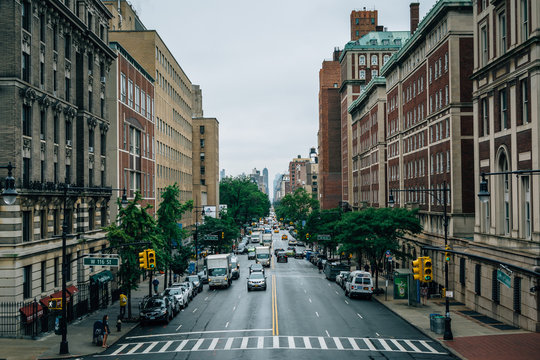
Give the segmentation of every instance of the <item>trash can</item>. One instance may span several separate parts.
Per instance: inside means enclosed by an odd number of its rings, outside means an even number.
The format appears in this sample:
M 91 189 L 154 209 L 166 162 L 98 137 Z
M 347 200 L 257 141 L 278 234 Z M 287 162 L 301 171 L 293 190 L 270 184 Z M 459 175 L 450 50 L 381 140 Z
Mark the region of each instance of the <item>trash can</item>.
M 61 325 L 61 320 L 62 316 L 60 315 L 58 316 L 57 316 L 55 320 L 54 331 L 56 335 L 60 335 L 62 334 Z
M 433 317 L 433 330 L 431 330 L 437 334 L 444 334 L 445 318 L 445 316 L 441 315 L 437 315 Z
M 434 320 L 436 316 L 440 316 L 440 314 L 434 313 L 433 313 L 429 315 L 430 323 L 430 330 L 433 332 L 435 332 L 435 324 L 434 326 L 435 321 Z

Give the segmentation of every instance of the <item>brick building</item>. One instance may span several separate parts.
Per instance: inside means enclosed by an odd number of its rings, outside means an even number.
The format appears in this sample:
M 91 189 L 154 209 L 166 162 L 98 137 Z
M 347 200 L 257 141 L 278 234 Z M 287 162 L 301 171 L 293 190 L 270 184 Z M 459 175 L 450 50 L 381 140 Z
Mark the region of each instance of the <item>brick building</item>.
M 0 207 L 0 267 L 2 274 L 0 301 L 20 301 L 45 297 L 61 288 L 62 247 L 61 232 L 65 213 L 69 236 L 67 242 L 67 285 L 71 286 L 88 280 L 90 268 L 83 268 L 81 260 L 71 262 L 84 253 L 97 251 L 107 244 L 103 227 L 109 224 L 108 210 L 111 188 L 107 173 L 110 167 L 105 145 L 110 139 L 109 130 L 112 124 L 105 105 L 108 71 L 115 55 L 108 45 L 107 23 L 111 15 L 100 1 L 23 1 L 0 1 L 0 39 L 3 48 L 0 57 L 0 154 L 3 162 L 10 162 L 15 166 L 14 175 L 19 195 L 14 205 Z M 63 188 L 68 184 L 78 187 L 68 199 L 64 209 Z
M 352 41 L 356 41 L 371 31 L 375 31 L 378 25 L 378 10 L 367 10 L 364 6 L 363 10 L 353 10 L 350 15 L 350 28 L 351 34 L 350 38 Z

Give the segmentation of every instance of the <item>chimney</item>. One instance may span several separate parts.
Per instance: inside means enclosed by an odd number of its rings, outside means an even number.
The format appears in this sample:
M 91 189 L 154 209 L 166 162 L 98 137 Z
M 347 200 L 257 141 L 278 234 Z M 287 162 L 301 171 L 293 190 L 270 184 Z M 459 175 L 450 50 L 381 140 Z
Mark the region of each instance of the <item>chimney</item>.
M 412 35 L 416 30 L 418 26 L 419 22 L 419 5 L 421 5 L 417 2 L 410 4 L 410 30 Z
M 377 25 L 375 29 L 376 32 L 380 32 L 384 31 L 384 26 L 380 25 Z

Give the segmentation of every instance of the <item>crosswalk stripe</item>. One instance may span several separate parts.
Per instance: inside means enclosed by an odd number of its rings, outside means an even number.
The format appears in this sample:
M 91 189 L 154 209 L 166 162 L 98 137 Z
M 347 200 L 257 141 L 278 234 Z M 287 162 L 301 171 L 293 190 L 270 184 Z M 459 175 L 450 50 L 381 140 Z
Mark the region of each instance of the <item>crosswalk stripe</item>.
M 414 346 L 410 340 L 405 340 L 405 343 L 415 352 L 421 352 L 415 345 Z
M 264 337 L 260 336 L 258 338 L 257 349 L 263 349 L 264 347 Z
M 273 336 L 273 348 L 279 348 L 279 337 L 277 336 Z
M 224 350 L 230 350 L 232 346 L 232 344 L 235 338 L 233 337 L 229 338 L 228 338 L 226 343 L 225 346 Z
M 211 351 L 214 350 L 219 340 L 219 338 L 214 338 L 211 343 L 208 349 L 209 350 Z
M 328 349 L 328 348 L 323 337 L 318 337 L 318 338 L 320 345 L 321 349 Z
M 144 353 L 148 353 L 159 343 L 157 342 L 153 342 L 142 352 Z
M 337 349 L 341 350 L 345 349 L 344 348 L 341 342 L 338 337 L 334 337 L 333 339 L 336 345 Z
M 242 340 L 242 342 L 240 348 L 241 349 L 246 349 L 247 347 L 248 342 L 249 338 L 248 337 L 244 337 Z
M 393 339 L 391 339 L 392 343 L 401 351 L 406 352 L 407 350 L 400 344 L 399 343 L 397 340 Z
M 348 338 L 349 341 L 351 345 L 354 350 L 360 350 L 360 349 L 357 344 L 355 340 L 353 339 L 355 338 Z
M 386 351 L 393 351 L 392 349 L 387 343 L 384 339 L 378 339 L 379 341 Z
M 427 342 L 423 340 L 421 340 L 420 343 L 431 352 L 434 353 L 438 353 L 438 351 L 434 349 L 434 348 L 427 344 Z
M 206 339 L 200 339 L 196 342 L 195 346 L 190 350 L 193 351 L 197 351 L 200 347 L 204 341 Z
M 138 350 L 144 343 L 139 343 L 135 345 L 127 354 L 131 354 Z
M 290 349 L 294 349 L 296 348 L 294 340 L 294 337 L 293 336 L 289 336 L 288 339 L 288 345 Z
M 375 347 L 369 339 L 365 338 L 363 339 L 366 344 L 370 350 L 374 351 L 375 350 L 377 349 Z
M 305 336 L 303 337 L 304 343 L 304 345 L 306 349 L 312 349 L 311 343 L 309 337 Z
M 166 351 L 173 342 L 174 341 L 169 341 L 167 342 L 166 342 L 164 346 L 157 352 L 160 352 L 161 353 Z
M 183 340 L 176 349 L 175 351 L 178 351 L 176 352 L 182 351 L 185 346 L 189 341 L 190 340 Z
M 116 355 L 123 351 L 129 344 L 124 344 L 122 345 L 121 345 L 119 349 L 118 349 L 110 355 Z

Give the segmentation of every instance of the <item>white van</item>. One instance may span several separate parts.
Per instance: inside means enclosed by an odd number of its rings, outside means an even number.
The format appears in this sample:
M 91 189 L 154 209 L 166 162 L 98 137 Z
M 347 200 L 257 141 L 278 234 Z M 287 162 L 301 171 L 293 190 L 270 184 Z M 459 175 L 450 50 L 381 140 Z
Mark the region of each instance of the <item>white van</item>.
M 346 280 L 345 285 L 345 295 L 348 297 L 358 296 L 359 297 L 365 297 L 370 301 L 372 296 L 374 287 L 372 278 L 371 273 L 364 271 L 354 271 L 349 274 Z

